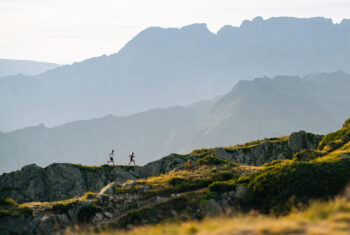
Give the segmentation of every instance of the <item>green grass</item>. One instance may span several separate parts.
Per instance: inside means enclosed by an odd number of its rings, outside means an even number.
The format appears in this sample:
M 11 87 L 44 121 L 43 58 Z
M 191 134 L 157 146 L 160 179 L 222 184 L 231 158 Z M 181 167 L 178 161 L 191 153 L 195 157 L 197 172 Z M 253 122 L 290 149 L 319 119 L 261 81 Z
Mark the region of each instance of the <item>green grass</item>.
M 19 205 L 12 199 L 6 198 L 4 199 L 0 199 L 0 218 L 6 216 L 16 217 L 21 215 L 28 216 L 32 216 L 32 209 L 28 207 Z
M 206 156 L 196 161 L 200 164 L 199 165 L 217 165 L 227 165 L 232 167 L 236 167 L 238 165 L 235 163 L 230 162 L 226 160 L 225 160 L 212 156 Z
M 237 183 L 235 180 L 230 180 L 226 181 L 217 181 L 209 185 L 209 190 L 212 192 L 220 192 L 220 193 L 228 191 L 234 191 L 236 187 Z
M 350 140 L 350 130 L 349 121 L 350 123 L 349 118 L 344 124 L 342 129 L 339 130 L 335 132 L 333 132 L 324 136 L 320 142 L 318 148 L 318 150 L 328 152 L 332 151 L 340 147 Z
M 281 163 L 266 168 L 260 171 L 255 172 L 248 185 L 249 193 L 246 203 L 256 209 L 265 213 L 269 213 L 273 210 L 277 213 L 285 213 L 289 211 L 291 207 L 299 203 L 306 203 L 311 199 L 327 199 L 339 194 L 350 180 L 350 159 L 330 159 L 332 160 L 322 161 L 299 162 L 287 160 Z

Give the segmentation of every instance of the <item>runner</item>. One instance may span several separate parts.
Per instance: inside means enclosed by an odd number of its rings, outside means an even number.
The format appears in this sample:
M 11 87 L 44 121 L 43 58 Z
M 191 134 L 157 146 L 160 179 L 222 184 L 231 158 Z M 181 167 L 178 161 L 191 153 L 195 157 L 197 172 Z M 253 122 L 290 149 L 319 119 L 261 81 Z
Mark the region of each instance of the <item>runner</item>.
M 106 162 L 108 163 L 106 164 L 112 163 L 114 167 L 114 148 L 111 153 L 109 155 L 110 160 Z
M 135 167 L 136 164 L 134 158 L 135 156 L 133 151 L 129 156 L 130 160 L 129 164 L 130 166 L 131 162 L 133 162 Z

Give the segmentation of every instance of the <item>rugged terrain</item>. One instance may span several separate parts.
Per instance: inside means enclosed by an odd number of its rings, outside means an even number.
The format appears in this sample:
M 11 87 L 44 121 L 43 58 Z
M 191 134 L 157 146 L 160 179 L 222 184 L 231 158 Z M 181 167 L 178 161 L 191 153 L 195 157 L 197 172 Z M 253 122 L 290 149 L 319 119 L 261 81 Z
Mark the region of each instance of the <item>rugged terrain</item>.
M 286 215 L 294 208 L 302 208 L 312 199 L 328 199 L 340 194 L 345 188 L 350 179 L 350 160 L 349 156 L 350 144 L 350 120 L 347 120 L 339 131 L 322 136 L 300 131 L 289 136 L 253 141 L 245 144 L 222 148 L 199 149 L 185 155 L 173 154 L 144 166 L 104 166 L 92 167 L 70 164 L 53 164 L 44 168 L 33 165 L 27 166 L 21 170 L 1 175 L 0 180 L 1 199 L 0 204 L 0 230 L 4 235 L 11 232 L 41 234 L 56 234 L 89 230 L 97 230 L 111 231 L 168 221 L 200 220 L 207 216 L 231 215 L 238 212 L 245 213 L 254 210 L 264 214 L 272 212 L 276 215 Z
M 60 162 L 81 163 L 85 165 L 99 165 L 104 162 L 107 154 L 112 148 L 117 147 L 117 164 L 127 164 L 129 152 L 134 151 L 136 155 L 137 163 L 142 165 L 173 153 L 185 154 L 195 149 L 234 145 L 244 143 L 255 139 L 286 135 L 299 130 L 304 130 L 308 132 L 324 134 L 337 129 L 350 114 L 350 74 L 339 72 L 315 74 L 303 77 L 280 76 L 273 78 L 258 78 L 252 81 L 241 81 L 226 95 L 213 100 L 203 101 L 184 107 L 180 106 L 155 109 L 124 117 L 117 117 L 110 115 L 100 118 L 77 121 L 60 126 L 49 128 L 42 125 L 22 129 L 6 133 L 0 133 L 0 173 L 13 171 L 34 162 L 40 166 L 46 166 L 53 162 Z
M 120 116 L 160 107 L 189 104 L 199 100 L 211 98 L 228 92 L 238 80 L 252 79 L 258 76 L 272 76 L 285 74 L 300 75 L 341 70 L 350 73 L 349 60 L 350 20 L 344 20 L 338 24 L 322 17 L 305 19 L 288 17 L 278 17 L 265 20 L 260 17 L 250 20 L 245 20 L 239 27 L 225 26 L 215 34 L 209 31 L 205 24 L 194 24 L 179 28 L 169 28 L 151 27 L 141 32 L 128 42 L 118 53 L 91 58 L 78 63 L 60 67 L 33 77 L 23 76 L 6 77 L 0 80 L 0 109 L 3 113 L 0 117 L 0 131 L 8 131 L 44 123 L 50 127 L 77 120 L 85 120 L 111 114 Z

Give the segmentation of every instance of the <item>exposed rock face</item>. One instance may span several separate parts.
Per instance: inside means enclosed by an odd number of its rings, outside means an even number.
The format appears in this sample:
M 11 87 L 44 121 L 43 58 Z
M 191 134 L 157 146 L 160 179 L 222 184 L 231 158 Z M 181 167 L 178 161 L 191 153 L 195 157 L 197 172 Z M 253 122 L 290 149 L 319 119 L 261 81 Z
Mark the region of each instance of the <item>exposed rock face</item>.
M 303 131 L 299 131 L 291 134 L 288 140 L 282 141 L 276 141 L 272 138 L 273 139 L 265 139 L 265 141 L 252 147 L 246 148 L 243 147 L 231 150 L 226 148 L 217 148 L 215 152 L 216 157 L 217 157 L 230 161 L 239 163 L 245 165 L 262 165 L 265 163 L 275 160 L 289 159 L 293 157 L 293 154 L 304 149 L 316 149 L 319 143 L 323 136 L 321 135 L 317 135 Z
M 306 131 L 300 131 L 298 132 L 292 133 L 289 138 L 288 145 L 290 149 L 294 152 L 296 152 L 300 151 L 304 149 L 316 149 L 323 136 L 305 132 Z
M 240 148 L 232 150 L 222 148 L 218 148 L 215 153 L 217 157 L 222 158 L 226 160 L 239 163 L 245 165 L 262 165 L 267 162 L 270 162 L 274 160 L 291 158 L 293 156 L 293 152 L 288 146 L 288 141 L 277 142 L 273 142 L 267 139 L 261 144 L 259 144 L 253 147 L 247 148 Z
M 58 164 L 56 163 L 44 168 L 39 167 L 35 165 L 24 166 L 20 171 L 16 171 L 8 174 L 3 174 L 0 178 L 0 183 L 1 197 L 10 197 L 14 199 L 18 202 L 41 201 L 54 201 L 66 199 L 81 195 L 88 191 L 96 192 L 106 185 L 114 181 L 120 183 L 121 183 L 129 179 L 135 179 L 140 176 L 134 171 L 124 167 L 106 167 L 92 168 L 79 166 L 71 164 Z
M 34 165 L 25 166 L 21 170 L 0 176 L 0 198 L 10 197 L 14 199 L 18 202 L 43 201 L 56 201 L 71 198 L 76 196 L 80 196 L 89 191 L 98 192 L 105 186 L 113 182 L 120 185 L 128 180 L 134 180 L 140 178 L 145 178 L 165 173 L 182 168 L 188 160 L 193 161 L 199 158 L 197 155 L 186 155 L 186 157 L 176 154 L 172 154 L 157 161 L 152 162 L 142 167 L 114 166 L 88 167 L 64 163 L 60 164 L 56 163 L 44 168 Z M 315 149 L 322 137 L 322 136 L 301 131 L 296 133 L 291 134 L 289 140 L 277 141 L 274 139 L 266 139 L 265 141 L 250 147 L 244 147 L 235 149 L 217 148 L 214 152 L 216 157 L 246 165 L 262 165 L 267 162 L 275 160 L 292 158 L 293 154 L 303 149 Z
M 76 196 L 80 196 L 89 191 L 98 192 L 105 186 L 112 182 L 121 184 L 128 180 L 134 180 L 140 178 L 145 178 L 178 169 L 182 167 L 186 161 L 182 158 L 173 154 L 169 156 L 154 162 L 150 163 L 143 167 L 112 166 L 90 167 L 64 163 L 55 163 L 43 168 L 39 167 L 34 164 L 23 167 L 21 170 L 0 176 L 0 198 L 10 197 L 18 202 L 43 201 L 56 201 L 71 198 Z

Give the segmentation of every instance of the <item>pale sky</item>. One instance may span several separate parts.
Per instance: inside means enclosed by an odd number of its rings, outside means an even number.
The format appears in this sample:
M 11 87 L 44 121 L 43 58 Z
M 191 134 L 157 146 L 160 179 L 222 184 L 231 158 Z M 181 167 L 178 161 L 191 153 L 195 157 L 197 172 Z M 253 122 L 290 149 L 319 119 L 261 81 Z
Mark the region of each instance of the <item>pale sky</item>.
M 333 22 L 338 23 L 344 18 L 350 18 L 350 0 L 344 0 L 170 0 L 39 0 L 0 0 L 0 58 L 36 60 L 66 64 L 105 54 L 111 54 L 116 52 L 138 33 L 149 26 L 174 27 L 180 27 L 194 23 L 206 23 L 211 31 L 215 32 L 225 25 L 239 26 L 243 20 L 261 16 L 265 19 L 275 16 L 284 16 L 307 17 L 322 16 L 333 19 Z

